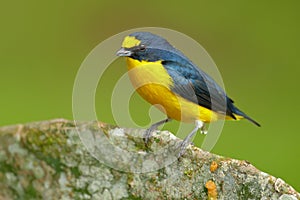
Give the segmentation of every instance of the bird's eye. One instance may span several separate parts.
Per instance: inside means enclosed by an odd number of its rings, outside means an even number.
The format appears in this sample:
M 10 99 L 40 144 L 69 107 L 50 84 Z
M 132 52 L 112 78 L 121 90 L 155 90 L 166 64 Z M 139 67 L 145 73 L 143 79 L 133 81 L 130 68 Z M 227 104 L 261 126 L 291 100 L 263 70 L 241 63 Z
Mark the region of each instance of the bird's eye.
M 144 45 L 140 45 L 139 51 L 140 50 L 141 51 L 145 51 L 146 50 L 146 46 Z

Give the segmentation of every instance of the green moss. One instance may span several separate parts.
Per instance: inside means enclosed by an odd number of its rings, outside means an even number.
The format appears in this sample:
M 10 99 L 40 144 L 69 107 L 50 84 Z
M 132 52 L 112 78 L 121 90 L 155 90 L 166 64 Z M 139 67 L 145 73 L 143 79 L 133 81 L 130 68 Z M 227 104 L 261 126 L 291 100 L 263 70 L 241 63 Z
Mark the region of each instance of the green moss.
M 35 189 L 32 184 L 32 182 L 26 189 L 25 187 L 24 196 L 25 194 L 24 198 L 21 199 L 29 199 L 27 200 L 36 199 L 41 199 L 42 197 Z
M 193 169 L 187 169 L 189 170 L 185 170 L 184 173 L 187 177 L 192 178 L 194 170 L 193 172 Z
M 146 151 L 148 149 L 144 142 L 139 142 L 135 143 L 136 150 L 138 151 L 139 150 Z
M 247 184 L 243 184 L 241 189 L 239 193 L 240 197 L 244 199 L 260 199 L 260 195 L 261 194 L 252 192 L 250 191 L 255 191 L 260 189 L 258 188 L 254 190 L 255 186 L 256 187 L 255 185 Z
M 140 150 L 145 151 L 148 149 L 147 145 L 145 143 L 142 138 L 138 138 L 133 136 L 129 134 L 127 134 L 125 133 L 129 141 L 133 141 L 135 145 L 135 150 L 138 151 Z
M 66 166 L 62 163 L 61 163 L 60 159 L 55 158 L 48 156 L 41 156 L 40 159 L 43 160 L 49 165 L 53 168 L 54 168 L 56 173 L 58 173 L 62 172 L 65 167 Z
M 143 200 L 143 198 L 135 196 L 131 194 L 132 195 L 127 196 L 129 197 L 123 198 L 120 200 Z
M 157 184 L 157 180 L 155 176 L 154 178 L 153 175 L 149 180 L 149 181 L 152 185 L 156 185 Z
M 73 190 L 75 193 L 75 199 L 83 199 L 79 197 L 81 196 L 79 195 L 85 195 L 83 194 L 91 195 L 88 190 L 87 187 L 87 186 L 84 188 L 77 189 L 79 188 L 73 188 Z
M 132 183 L 134 180 L 134 174 L 132 173 L 128 173 L 127 176 L 127 184 L 129 187 L 130 189 L 132 187 Z
M 81 174 L 80 170 L 79 170 L 78 166 L 74 167 L 71 167 L 70 169 L 71 173 L 76 177 L 74 178 L 79 178 Z
M 11 172 L 15 174 L 16 174 L 16 170 L 17 171 L 14 166 L 5 162 L 0 162 L 0 172 L 6 173 L 7 172 Z
M 30 151 L 38 158 L 44 161 L 53 168 L 54 168 L 57 173 L 61 172 L 64 169 L 65 165 L 60 161 L 60 157 L 61 155 L 68 156 L 68 153 L 72 151 L 71 150 L 66 144 L 66 137 L 64 134 L 57 132 L 59 131 L 53 132 L 44 132 L 37 130 L 34 130 L 34 129 L 27 133 L 27 137 L 22 142 L 24 147 L 25 147 Z
M 154 138 L 154 142 L 159 143 L 161 140 L 158 138 Z
M 58 157 L 61 153 L 65 153 L 66 149 L 66 136 L 63 134 L 58 132 L 54 133 L 44 132 L 37 130 L 31 130 L 27 135 L 26 139 L 22 141 L 24 145 L 28 150 L 35 151 L 39 151 L 46 155 L 51 155 L 54 157 Z

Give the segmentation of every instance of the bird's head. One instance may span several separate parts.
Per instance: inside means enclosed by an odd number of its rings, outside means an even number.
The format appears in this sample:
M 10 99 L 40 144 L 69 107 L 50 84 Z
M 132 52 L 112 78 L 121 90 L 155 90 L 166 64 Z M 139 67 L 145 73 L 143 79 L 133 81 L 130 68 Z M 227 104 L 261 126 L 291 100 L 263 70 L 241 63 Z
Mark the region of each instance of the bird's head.
M 173 53 L 177 50 L 169 44 L 168 41 L 161 37 L 157 35 L 153 34 L 149 32 L 134 32 L 124 38 L 121 49 L 117 52 L 117 56 L 129 57 L 142 61 L 142 60 L 149 61 L 167 60 L 168 54 Z

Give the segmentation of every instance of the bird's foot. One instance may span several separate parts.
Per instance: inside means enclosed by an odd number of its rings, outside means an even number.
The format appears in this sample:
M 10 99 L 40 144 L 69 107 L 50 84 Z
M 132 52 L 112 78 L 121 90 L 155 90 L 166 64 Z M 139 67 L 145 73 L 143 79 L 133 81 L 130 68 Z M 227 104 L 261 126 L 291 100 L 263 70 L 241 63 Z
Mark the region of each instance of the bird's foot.
M 144 140 L 147 145 L 152 135 L 152 132 L 156 130 L 156 127 L 151 126 L 151 127 L 146 130 Z
M 151 127 L 146 130 L 144 139 L 146 144 L 147 145 L 152 135 L 152 132 L 156 130 L 157 130 L 157 129 L 159 126 L 168 122 L 172 120 L 170 118 L 166 118 L 168 119 L 165 119 L 151 125 Z
M 189 144 L 191 144 L 191 141 L 193 137 L 199 129 L 200 129 L 200 130 L 202 134 L 206 134 L 207 132 L 204 125 L 204 122 L 200 121 L 201 120 L 196 120 L 195 123 L 195 127 L 191 132 L 183 141 L 180 145 L 180 146 L 178 157 L 180 157 L 184 154 L 186 149 Z
M 179 148 L 178 158 L 179 158 L 185 153 L 186 149 L 191 143 L 192 142 L 188 141 L 184 140 L 184 141 L 180 143 Z

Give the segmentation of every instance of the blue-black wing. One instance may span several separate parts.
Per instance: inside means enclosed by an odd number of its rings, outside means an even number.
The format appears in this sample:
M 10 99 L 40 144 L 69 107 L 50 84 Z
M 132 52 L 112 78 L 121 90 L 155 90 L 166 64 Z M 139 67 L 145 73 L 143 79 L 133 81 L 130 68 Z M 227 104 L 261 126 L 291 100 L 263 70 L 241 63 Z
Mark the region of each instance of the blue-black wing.
M 229 98 L 226 95 L 222 88 L 208 75 L 192 64 L 188 63 L 180 64 L 183 62 L 169 61 L 163 61 L 162 63 L 169 74 L 173 80 L 173 87 L 171 88 L 173 92 L 188 100 L 193 102 L 203 107 L 207 108 L 216 112 L 230 116 L 235 119 L 232 108 L 233 108 L 233 101 Z

